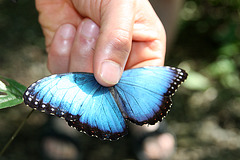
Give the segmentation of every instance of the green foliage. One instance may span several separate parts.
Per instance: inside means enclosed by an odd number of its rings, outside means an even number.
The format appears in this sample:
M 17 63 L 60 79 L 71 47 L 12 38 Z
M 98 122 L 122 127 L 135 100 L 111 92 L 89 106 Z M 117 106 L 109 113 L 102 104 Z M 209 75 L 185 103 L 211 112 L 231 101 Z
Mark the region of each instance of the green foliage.
M 186 150 L 182 151 L 183 157 L 179 157 L 181 150 L 176 159 L 196 159 L 200 160 L 215 159 L 219 160 L 228 159 L 235 159 L 239 156 L 240 146 L 239 136 L 240 130 L 240 41 L 240 0 L 186 0 L 180 15 L 181 20 L 181 24 L 178 38 L 170 54 L 167 58 L 167 63 L 172 65 L 177 64 L 181 60 L 179 67 L 186 69 L 189 74 L 187 81 L 182 85 L 188 90 L 180 88 L 173 101 L 173 111 L 170 112 L 171 116 L 166 117 L 169 121 L 170 117 L 173 121 L 175 131 L 178 132 L 178 148 L 190 149 L 186 155 Z M 185 93 L 178 97 L 179 92 Z M 192 153 L 196 156 L 191 157 Z M 209 149 L 209 153 L 205 152 Z M 232 139 L 231 143 L 229 139 Z
M 189 75 L 190 75 L 187 80 L 184 84 L 185 87 L 192 90 L 205 90 L 210 87 L 211 84 L 210 83 L 209 79 L 203 75 L 197 72 L 191 70 L 191 71 L 188 72 Z
M 24 92 L 26 89 L 27 88 L 14 80 L 10 79 L 0 76 L 1 79 L 5 80 L 8 84 L 7 86 L 3 81 L 0 81 L 0 109 L 1 109 L 14 106 L 19 104 L 23 102 L 23 100 L 22 96 Z

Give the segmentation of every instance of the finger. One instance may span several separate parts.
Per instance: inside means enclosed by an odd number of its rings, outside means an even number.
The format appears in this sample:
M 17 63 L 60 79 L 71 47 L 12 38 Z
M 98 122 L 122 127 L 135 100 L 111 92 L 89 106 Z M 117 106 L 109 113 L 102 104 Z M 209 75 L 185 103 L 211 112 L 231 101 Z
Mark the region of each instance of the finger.
M 48 68 L 51 73 L 61 73 L 68 72 L 69 68 L 68 69 L 70 57 L 70 53 L 75 35 L 76 31 L 76 29 L 73 25 L 69 24 L 65 24 L 61 26 L 60 26 L 56 33 L 54 37 L 51 45 L 48 52 Z
M 154 11 L 151 5 L 148 1 L 140 1 L 142 2 L 141 3 L 137 3 L 141 6 L 137 7 L 136 16 L 141 18 L 135 20 L 139 23 L 135 23 L 134 26 L 133 37 L 133 41 L 131 53 L 128 59 L 127 65 L 126 65 L 125 69 L 141 67 L 146 66 L 162 66 L 164 65 L 164 61 L 166 48 L 166 35 L 165 30 L 160 20 Z
M 147 66 L 162 66 L 164 65 L 165 51 L 166 47 L 164 42 L 160 40 L 151 40 L 153 41 L 137 42 L 133 42 L 132 49 L 131 53 L 127 62 L 125 69 L 136 68 Z
M 69 68 L 70 72 L 93 72 L 93 57 L 95 49 L 95 47 L 98 35 L 99 35 L 99 27 L 91 20 L 87 18 L 85 18 L 78 27 L 76 34 L 71 52 Z
M 77 26 L 80 22 L 82 18 L 76 10 L 75 10 L 71 0 L 35 0 L 35 2 L 36 8 L 39 13 L 39 22 L 41 25 L 42 30 L 45 37 L 45 42 L 47 50 L 48 51 L 51 46 L 52 41 L 57 30 L 61 25 L 66 24 L 71 24 L 75 26 Z
M 94 73 L 95 77 L 99 83 L 105 86 L 111 86 L 118 83 L 126 64 L 129 54 L 131 50 L 132 38 L 132 34 L 135 15 L 134 16 L 135 10 L 135 5 L 134 0 L 124 0 L 120 1 L 109 1 L 105 4 L 103 3 L 107 1 L 103 1 L 101 11 L 101 16 L 102 14 L 100 25 L 101 26 L 100 30 L 100 34 L 97 42 L 95 55 L 94 56 Z

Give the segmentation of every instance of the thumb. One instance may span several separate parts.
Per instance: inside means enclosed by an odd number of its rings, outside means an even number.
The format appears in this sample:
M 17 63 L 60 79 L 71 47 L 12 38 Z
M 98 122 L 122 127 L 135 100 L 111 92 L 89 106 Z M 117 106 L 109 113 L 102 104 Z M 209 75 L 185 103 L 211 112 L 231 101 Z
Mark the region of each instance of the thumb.
M 120 1 L 109 1 L 105 5 L 103 0 L 101 11 L 100 34 L 96 44 L 96 48 L 94 58 L 93 69 L 96 80 L 101 84 L 105 86 L 111 86 L 116 84 L 120 80 L 121 76 L 126 64 L 129 55 L 131 50 L 133 26 L 135 17 L 135 0 L 124 0 Z

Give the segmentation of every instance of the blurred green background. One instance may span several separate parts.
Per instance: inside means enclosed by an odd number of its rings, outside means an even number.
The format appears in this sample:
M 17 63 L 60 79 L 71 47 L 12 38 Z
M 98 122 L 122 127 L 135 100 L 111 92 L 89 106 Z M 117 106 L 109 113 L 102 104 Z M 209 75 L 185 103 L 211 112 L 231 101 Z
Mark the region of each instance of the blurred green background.
M 180 16 L 179 34 L 173 46 L 166 58 L 166 65 L 177 66 L 186 70 L 189 74 L 188 79 L 173 98 L 173 106 L 167 118 L 169 129 L 175 133 L 177 138 L 177 148 L 172 160 L 231 160 L 240 158 L 240 53 L 240 0 L 187 0 L 184 4 Z M 49 74 L 46 67 L 47 55 L 44 49 L 44 39 L 38 21 L 38 15 L 35 9 L 34 1 L 26 0 L 22 0 L 17 3 L 13 3 L 8 0 L 0 0 L 0 75 L 14 79 L 27 86 L 33 82 Z M 30 118 L 20 133 L 5 154 L 4 159 L 41 159 L 40 138 L 42 134 L 42 128 L 50 116 L 37 112 L 35 112 Z M 103 142 L 80 133 L 81 145 L 85 159 L 134 159 L 134 155 L 131 148 L 129 135 L 116 142 Z M 0 110 L 0 150 L 31 109 L 22 104 L 16 107 Z

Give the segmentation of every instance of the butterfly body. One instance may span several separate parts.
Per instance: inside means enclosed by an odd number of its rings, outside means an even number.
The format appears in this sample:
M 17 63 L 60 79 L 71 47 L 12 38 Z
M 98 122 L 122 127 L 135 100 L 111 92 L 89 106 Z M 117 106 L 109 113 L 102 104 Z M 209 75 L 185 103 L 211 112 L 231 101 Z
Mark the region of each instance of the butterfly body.
M 171 106 L 171 97 L 174 93 L 179 85 L 186 79 L 187 73 L 181 69 L 166 67 L 147 67 L 143 68 L 140 68 L 128 70 L 124 72 L 118 84 L 112 87 L 105 87 L 100 85 L 95 79 L 93 74 L 87 73 L 68 73 L 53 75 L 42 79 L 32 84 L 24 93 L 24 100 L 26 104 L 35 109 L 64 118 L 68 123 L 71 126 L 92 136 L 96 136 L 102 139 L 106 139 L 115 140 L 127 134 L 127 126 L 125 120 L 129 120 L 134 123 L 139 125 L 148 124 L 154 124 L 165 117 Z

